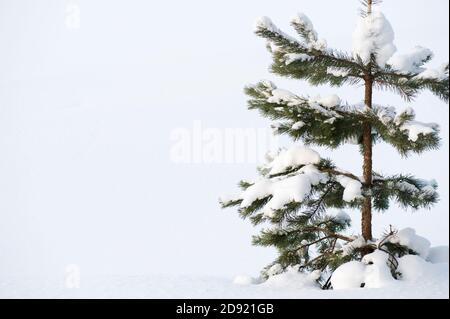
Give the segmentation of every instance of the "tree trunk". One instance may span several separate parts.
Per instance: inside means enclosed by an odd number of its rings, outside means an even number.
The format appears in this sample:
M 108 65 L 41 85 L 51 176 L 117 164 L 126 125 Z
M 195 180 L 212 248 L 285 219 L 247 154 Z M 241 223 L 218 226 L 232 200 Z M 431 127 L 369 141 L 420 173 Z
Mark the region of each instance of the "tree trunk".
M 366 186 L 370 187 L 372 183 L 372 126 L 368 123 L 364 123 L 363 126 L 363 176 Z M 364 198 L 362 210 L 362 216 L 361 223 L 362 235 L 365 240 L 372 240 L 372 204 L 371 195 Z M 365 80 L 365 104 L 367 108 L 372 108 L 372 98 L 373 80 L 371 75 L 368 75 Z
M 367 3 L 367 7 L 368 5 L 367 12 L 369 16 L 372 12 L 372 0 L 368 0 Z

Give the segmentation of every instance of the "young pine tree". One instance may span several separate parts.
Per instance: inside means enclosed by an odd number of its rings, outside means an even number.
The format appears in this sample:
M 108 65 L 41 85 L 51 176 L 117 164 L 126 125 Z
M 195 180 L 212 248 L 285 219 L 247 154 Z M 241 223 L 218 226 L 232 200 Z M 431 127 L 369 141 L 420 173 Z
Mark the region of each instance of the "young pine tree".
M 264 81 L 244 89 L 249 98 L 249 109 L 259 110 L 262 115 L 277 121 L 276 126 L 277 133 L 289 135 L 295 141 L 301 140 L 304 144 L 322 146 L 335 149 L 346 143 L 358 143 L 362 159 L 362 178 L 336 167 L 330 160 L 321 158 L 318 153 L 306 147 L 296 146 L 281 151 L 260 168 L 261 179 L 254 182 L 241 182 L 242 193 L 234 199 L 220 201 L 223 207 L 238 206 L 240 216 L 250 219 L 255 225 L 270 223 L 272 227 L 264 229 L 253 239 L 256 245 L 277 247 L 279 257 L 262 271 L 265 277 L 282 272 L 289 266 L 298 266 L 301 271 L 315 271 L 320 275 L 319 282 L 328 288 L 330 275 L 342 263 L 352 260 L 357 260 L 376 249 L 384 250 L 391 256 L 392 272 L 395 278 L 395 257 L 415 251 L 389 239 L 396 234 L 393 230 L 376 240 L 372 233 L 372 216 L 374 211 L 386 211 L 393 199 L 404 207 L 416 209 L 429 207 L 438 201 L 437 185 L 408 175 L 383 176 L 372 170 L 372 149 L 375 142 L 389 143 L 404 157 L 411 153 L 418 153 L 439 147 L 438 125 L 417 122 L 411 107 L 399 112 L 395 108 L 373 104 L 373 88 L 389 90 L 402 96 L 408 103 L 421 91 L 427 90 L 448 103 L 449 91 L 448 63 L 440 68 L 432 69 L 425 66 L 434 56 L 427 48 L 417 47 L 407 54 L 395 54 L 394 34 L 390 24 L 371 0 L 366 0 L 353 37 L 352 54 L 329 48 L 324 40 L 320 40 L 311 22 L 305 15 L 299 14 L 290 22 L 298 37 L 291 37 L 275 26 L 269 18 L 258 19 L 255 33 L 267 41 L 267 47 L 273 57 L 272 72 L 285 77 L 307 81 L 314 86 L 325 84 L 337 87 L 344 85 L 364 86 L 364 103 L 353 105 L 342 102 L 339 97 L 309 98 L 280 89 L 272 82 Z M 350 220 L 345 213 L 331 214 L 328 209 L 358 209 L 361 213 L 361 235 L 356 237 L 342 234 L 350 225 Z

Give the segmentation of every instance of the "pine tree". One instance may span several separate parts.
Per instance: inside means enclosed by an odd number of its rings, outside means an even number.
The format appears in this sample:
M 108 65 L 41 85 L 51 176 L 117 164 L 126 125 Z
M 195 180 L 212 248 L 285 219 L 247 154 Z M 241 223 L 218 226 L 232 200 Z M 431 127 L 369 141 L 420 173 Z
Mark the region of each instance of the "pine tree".
M 395 258 L 403 254 L 416 252 L 392 239 L 396 232 L 392 229 L 378 239 L 372 237 L 372 212 L 387 210 L 392 199 L 406 208 L 428 208 L 438 201 L 437 185 L 410 175 L 383 176 L 372 169 L 372 148 L 374 143 L 381 142 L 389 143 L 403 156 L 437 148 L 440 142 L 438 125 L 416 122 L 414 112 L 410 107 L 398 113 L 396 108 L 373 104 L 373 89 L 389 90 L 399 94 L 407 102 L 412 101 L 417 94 L 426 89 L 447 103 L 449 92 L 448 63 L 438 69 L 425 68 L 425 64 L 432 59 L 433 53 L 426 48 L 418 47 L 408 54 L 395 54 L 392 28 L 382 13 L 375 6 L 375 0 L 365 0 L 359 23 L 353 35 L 353 49 L 351 54 L 329 48 L 324 40 L 319 39 L 311 21 L 304 14 L 299 14 L 290 22 L 300 38 L 290 37 L 274 25 L 270 19 L 265 17 L 258 20 L 255 33 L 267 41 L 267 48 L 273 57 L 272 72 L 280 76 L 307 81 L 314 86 L 325 84 L 336 87 L 344 85 L 364 85 L 364 103 L 353 105 L 342 102 L 338 96 L 312 98 L 298 95 L 279 88 L 268 80 L 245 88 L 245 92 L 250 97 L 248 109 L 257 110 L 264 116 L 276 121 L 276 133 L 289 135 L 295 141 L 302 140 L 305 145 L 324 146 L 335 150 L 345 143 L 358 143 L 363 162 L 362 178 L 336 167 L 331 160 L 321 158 L 318 153 L 307 147 L 295 146 L 268 158 L 268 162 L 260 168 L 261 179 L 254 182 L 241 181 L 242 194 L 234 198 L 220 201 L 223 207 L 238 206 L 239 214 L 256 225 L 270 223 L 272 227 L 264 229 L 253 240 L 255 245 L 276 247 L 279 253 L 277 260 L 263 270 L 264 277 L 282 272 L 289 266 L 299 266 L 299 271 L 318 271 L 322 286 L 328 289 L 330 275 L 339 265 L 351 260 L 358 260 L 375 249 L 385 250 L 390 256 L 392 275 L 396 277 Z M 343 234 L 350 226 L 350 218 L 345 213 L 331 214 L 332 209 L 358 209 L 361 213 L 361 236 L 348 236 Z

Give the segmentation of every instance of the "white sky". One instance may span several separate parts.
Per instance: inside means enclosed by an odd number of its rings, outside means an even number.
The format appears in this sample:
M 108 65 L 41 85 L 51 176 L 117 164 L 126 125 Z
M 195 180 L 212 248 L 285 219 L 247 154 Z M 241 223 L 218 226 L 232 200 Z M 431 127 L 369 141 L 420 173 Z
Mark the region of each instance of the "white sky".
M 269 73 L 270 56 L 262 40 L 253 35 L 253 21 L 265 14 L 290 34 L 289 20 L 298 11 L 306 13 L 331 47 L 347 50 L 351 47 L 351 33 L 355 24 L 359 1 L 300 0 L 284 1 L 253 0 L 249 1 L 217 1 L 73 0 L 0 0 L 0 276 L 12 274 L 60 274 L 68 264 L 78 264 L 83 273 L 114 273 L 131 274 L 150 273 L 231 275 L 241 273 L 255 274 L 273 259 L 273 250 L 251 246 L 251 237 L 256 231 L 249 223 L 238 218 L 234 210 L 221 211 L 217 202 L 218 195 L 234 192 L 234 186 L 241 178 L 253 178 L 256 173 L 254 164 L 176 164 L 170 161 L 170 133 L 177 127 L 191 128 L 196 120 L 206 127 L 223 128 L 267 127 L 269 122 L 246 108 L 246 98 L 242 91 L 245 84 L 269 78 L 280 86 L 302 94 L 336 93 L 349 102 L 359 102 L 363 95 L 361 88 L 345 87 L 337 89 L 310 87 L 302 82 L 281 79 Z M 448 105 L 426 92 L 412 104 L 420 121 L 440 123 L 443 143 L 441 150 L 403 159 L 389 146 L 379 145 L 375 148 L 375 170 L 385 173 L 413 173 L 426 179 L 437 178 L 443 200 L 430 211 L 404 212 L 394 207 L 388 213 L 374 215 L 374 229 L 378 234 L 391 224 L 398 227 L 412 226 L 436 245 L 448 244 L 448 176 L 449 148 Z M 418 44 L 431 48 L 436 54 L 435 65 L 448 61 L 448 0 L 385 0 L 382 6 L 396 33 L 396 44 L 400 51 L 406 51 Z M 349 146 L 334 152 L 325 150 L 323 154 L 334 159 L 340 167 L 359 173 L 361 161 L 356 147 Z M 66 3 L 78 3 L 80 10 L 80 29 L 72 30 L 66 27 Z M 404 107 L 405 103 L 392 93 L 376 91 L 374 101 Z

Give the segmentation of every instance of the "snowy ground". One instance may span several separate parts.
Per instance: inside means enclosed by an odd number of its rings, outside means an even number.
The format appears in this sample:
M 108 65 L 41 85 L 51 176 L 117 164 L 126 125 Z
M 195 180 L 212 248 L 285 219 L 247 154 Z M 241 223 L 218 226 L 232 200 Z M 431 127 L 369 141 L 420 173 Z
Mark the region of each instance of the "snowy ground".
M 166 276 L 113 276 L 81 277 L 79 288 L 65 288 L 64 278 L 54 278 L 49 280 L 44 278 L 31 277 L 27 278 L 20 277 L 0 278 L 0 298 L 215 298 L 269 298 L 273 299 L 284 298 L 306 299 L 311 298 L 386 298 L 390 299 L 401 298 L 449 298 L 449 263 L 433 264 L 433 271 L 423 274 L 420 279 L 410 282 L 396 282 L 393 286 L 376 289 L 351 289 L 328 291 L 323 291 L 316 288 L 295 288 L 290 286 L 258 285 L 239 285 L 233 284 L 233 278 Z

